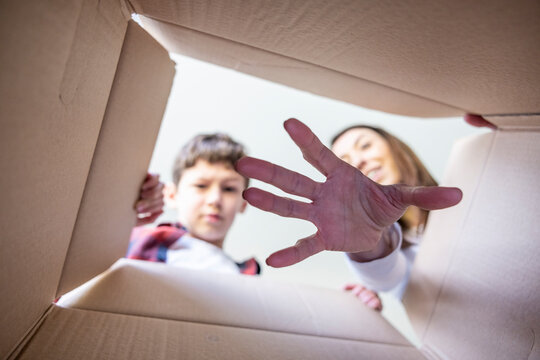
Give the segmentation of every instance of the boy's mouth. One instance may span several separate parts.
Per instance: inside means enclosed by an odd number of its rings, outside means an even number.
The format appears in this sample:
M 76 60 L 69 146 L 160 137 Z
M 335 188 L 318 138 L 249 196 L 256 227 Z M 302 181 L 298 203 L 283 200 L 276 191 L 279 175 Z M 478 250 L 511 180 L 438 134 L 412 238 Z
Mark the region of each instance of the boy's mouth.
M 222 217 L 218 214 L 205 214 L 204 217 L 207 221 L 213 223 L 218 222 L 222 220 Z

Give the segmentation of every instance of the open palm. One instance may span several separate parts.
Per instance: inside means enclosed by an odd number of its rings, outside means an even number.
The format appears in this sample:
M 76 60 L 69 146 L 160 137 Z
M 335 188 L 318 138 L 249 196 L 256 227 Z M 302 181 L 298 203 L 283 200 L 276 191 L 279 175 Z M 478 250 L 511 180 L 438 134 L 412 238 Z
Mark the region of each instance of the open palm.
M 250 188 L 244 191 L 244 198 L 253 206 L 283 216 L 309 220 L 319 229 L 315 234 L 300 240 L 293 246 L 281 250 L 271 255 L 267 260 L 268 264 L 275 267 L 289 266 L 323 250 L 343 251 L 352 253 L 369 251 L 375 248 L 383 232 L 403 215 L 407 207 L 411 205 L 430 210 L 440 209 L 455 205 L 461 200 L 462 194 L 458 188 L 432 187 L 413 187 L 402 185 L 379 185 L 365 176 L 358 170 L 337 157 L 326 147 L 320 141 L 306 125 L 295 119 L 289 119 L 284 124 L 286 131 L 301 150 L 305 159 L 322 173 L 326 177 L 326 181 L 321 183 L 295 172 L 262 160 L 247 157 L 239 160 L 236 166 L 238 171 L 245 176 L 257 179 L 275 186 L 288 193 L 311 199 L 311 204 L 278 196 L 257 188 Z

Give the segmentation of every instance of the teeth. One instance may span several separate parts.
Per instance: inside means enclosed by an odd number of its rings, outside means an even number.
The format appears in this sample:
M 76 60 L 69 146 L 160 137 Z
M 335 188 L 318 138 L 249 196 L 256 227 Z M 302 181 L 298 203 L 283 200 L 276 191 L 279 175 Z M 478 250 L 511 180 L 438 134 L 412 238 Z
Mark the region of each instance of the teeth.
M 375 176 L 376 171 L 375 170 L 371 170 L 373 171 L 368 172 L 367 175 L 369 178 L 373 178 L 374 174 Z

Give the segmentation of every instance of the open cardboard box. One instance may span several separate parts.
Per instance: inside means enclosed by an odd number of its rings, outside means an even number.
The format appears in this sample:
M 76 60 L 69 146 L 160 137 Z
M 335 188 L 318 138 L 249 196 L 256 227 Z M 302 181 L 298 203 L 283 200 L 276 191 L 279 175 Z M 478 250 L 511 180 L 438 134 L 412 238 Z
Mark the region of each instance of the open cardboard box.
M 419 2 L 259 1 L 76 0 L 72 1 L 5 1 L 0 8 L 2 46 L 0 91 L 2 178 L 1 324 L 0 357 L 30 359 L 266 358 L 533 359 L 540 359 L 540 228 L 536 223 L 540 193 L 535 182 L 540 176 L 540 2 L 536 1 Z M 500 127 L 497 131 L 457 143 L 443 184 L 462 187 L 465 197 L 460 205 L 446 211 L 433 213 L 403 302 L 422 345 L 417 350 L 381 317 L 336 291 L 275 283 L 260 279 L 199 273 L 136 261 L 122 260 L 134 220 L 132 206 L 150 158 L 175 71 L 167 51 L 181 53 L 311 92 L 379 110 L 413 116 L 449 116 L 472 112 L 482 114 Z M 93 278 L 60 308 L 53 300 Z M 138 13 L 149 34 L 129 19 L 132 13 Z

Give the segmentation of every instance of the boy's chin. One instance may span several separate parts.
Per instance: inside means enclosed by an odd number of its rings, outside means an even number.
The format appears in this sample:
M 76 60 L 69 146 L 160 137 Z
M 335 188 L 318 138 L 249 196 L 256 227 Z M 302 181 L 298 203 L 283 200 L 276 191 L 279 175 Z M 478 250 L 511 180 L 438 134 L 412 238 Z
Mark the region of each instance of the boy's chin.
M 195 233 L 191 233 L 192 236 L 203 241 L 214 244 L 214 245 L 218 245 L 222 243 L 225 236 L 220 232 L 208 232 L 200 231 L 202 232 Z

